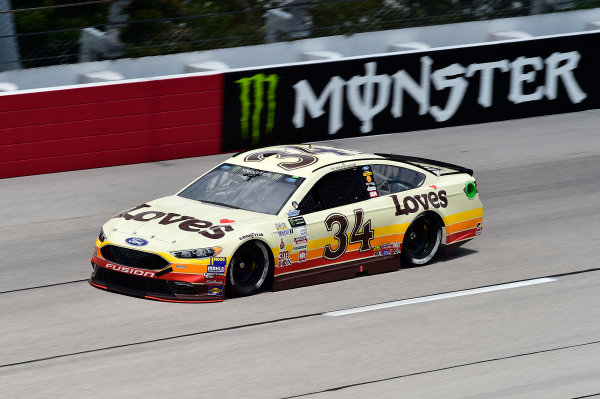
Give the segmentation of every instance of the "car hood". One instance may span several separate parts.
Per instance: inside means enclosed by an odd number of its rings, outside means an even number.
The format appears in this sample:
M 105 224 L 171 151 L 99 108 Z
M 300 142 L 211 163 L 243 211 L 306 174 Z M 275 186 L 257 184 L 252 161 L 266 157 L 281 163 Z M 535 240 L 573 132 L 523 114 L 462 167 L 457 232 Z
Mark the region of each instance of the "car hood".
M 106 237 L 110 242 L 127 247 L 159 252 L 217 246 L 224 247 L 228 242 L 232 243 L 238 241 L 238 237 L 252 229 L 255 223 L 269 221 L 275 216 L 209 204 L 177 196 L 169 196 L 152 201 L 122 212 L 106 223 L 103 227 Z

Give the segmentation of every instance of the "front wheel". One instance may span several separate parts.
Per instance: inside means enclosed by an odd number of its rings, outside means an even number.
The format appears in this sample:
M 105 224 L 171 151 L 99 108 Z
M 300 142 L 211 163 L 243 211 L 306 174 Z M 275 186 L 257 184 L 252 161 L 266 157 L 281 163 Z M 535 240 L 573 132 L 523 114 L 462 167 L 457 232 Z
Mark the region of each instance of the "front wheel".
M 270 258 L 265 245 L 257 241 L 251 241 L 242 245 L 233 256 L 228 269 L 227 276 L 227 288 L 230 293 L 235 296 L 245 296 L 254 294 L 261 289 L 267 279 L 270 268 Z
M 402 246 L 402 261 L 405 266 L 417 266 L 425 264 L 432 260 L 441 245 L 442 226 L 438 219 L 429 215 L 420 215 L 415 218 L 405 234 Z

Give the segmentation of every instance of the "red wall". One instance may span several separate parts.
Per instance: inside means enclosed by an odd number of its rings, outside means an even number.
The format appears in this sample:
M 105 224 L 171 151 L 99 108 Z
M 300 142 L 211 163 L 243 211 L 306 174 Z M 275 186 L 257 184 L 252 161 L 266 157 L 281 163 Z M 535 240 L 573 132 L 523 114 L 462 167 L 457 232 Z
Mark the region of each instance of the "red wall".
M 186 77 L 65 89 L 21 94 L 17 93 L 0 96 L 0 178 L 137 163 L 221 153 L 223 93 L 223 74 Z

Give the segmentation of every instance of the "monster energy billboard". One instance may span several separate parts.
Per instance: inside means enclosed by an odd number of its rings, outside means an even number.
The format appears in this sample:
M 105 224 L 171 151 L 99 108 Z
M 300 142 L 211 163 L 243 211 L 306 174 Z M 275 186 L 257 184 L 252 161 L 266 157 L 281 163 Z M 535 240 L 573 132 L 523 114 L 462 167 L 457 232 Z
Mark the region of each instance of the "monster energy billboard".
M 594 48 L 600 37 L 598 33 L 578 34 L 516 42 L 487 44 L 406 54 L 397 54 L 231 72 L 225 75 L 223 150 L 228 151 L 275 144 L 284 144 L 409 131 L 569 112 L 600 107 L 599 72 L 600 58 Z

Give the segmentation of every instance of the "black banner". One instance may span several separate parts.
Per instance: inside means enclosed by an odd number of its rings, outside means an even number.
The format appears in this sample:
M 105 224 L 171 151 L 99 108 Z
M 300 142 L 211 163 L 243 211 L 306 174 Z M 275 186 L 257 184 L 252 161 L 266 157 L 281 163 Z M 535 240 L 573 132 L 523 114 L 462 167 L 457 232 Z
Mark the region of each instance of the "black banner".
M 392 133 L 571 112 L 600 107 L 599 77 L 600 73 L 600 56 L 596 46 L 600 40 L 600 33 L 583 33 L 510 43 L 495 43 L 415 53 L 365 57 L 346 60 L 240 71 L 225 74 L 225 94 L 223 134 L 223 151 L 229 151 L 275 144 L 285 144 L 387 133 Z

